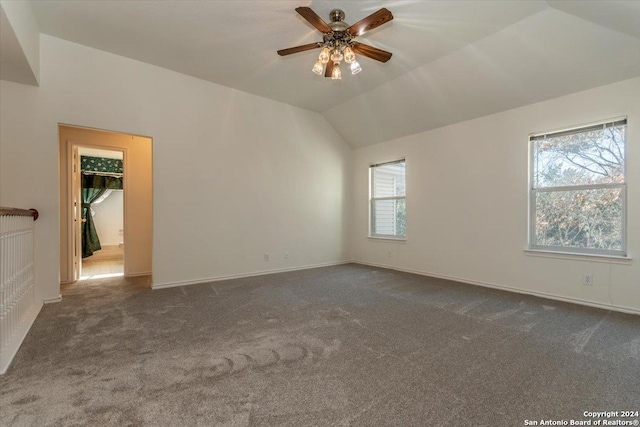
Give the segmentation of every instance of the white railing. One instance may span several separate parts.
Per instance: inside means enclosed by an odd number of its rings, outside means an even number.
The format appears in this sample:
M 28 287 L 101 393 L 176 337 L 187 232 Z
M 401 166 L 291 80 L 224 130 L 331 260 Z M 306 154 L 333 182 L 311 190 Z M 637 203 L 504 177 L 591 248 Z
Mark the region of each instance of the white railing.
M 37 217 L 37 211 L 6 208 L 0 208 L 0 374 L 5 372 L 27 333 L 41 305 L 36 302 L 34 279 L 34 221 Z

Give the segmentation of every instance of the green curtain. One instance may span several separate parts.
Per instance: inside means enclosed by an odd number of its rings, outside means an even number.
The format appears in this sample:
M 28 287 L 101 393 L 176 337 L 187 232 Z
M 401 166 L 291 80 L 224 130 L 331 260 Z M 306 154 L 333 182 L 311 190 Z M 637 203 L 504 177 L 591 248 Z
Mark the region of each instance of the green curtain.
M 90 211 L 91 203 L 104 193 L 106 190 L 103 188 L 84 188 L 83 184 L 82 193 L 82 219 L 84 220 L 82 223 L 82 259 L 91 256 L 93 252 L 101 249 L 100 243 L 93 220 L 93 217 Z
M 108 189 L 117 190 L 123 190 L 123 180 L 121 176 L 100 175 L 101 174 L 87 174 L 83 173 L 81 177 L 82 197 L 82 258 L 90 257 L 96 251 L 101 249 L 99 238 L 96 231 L 91 211 L 91 204 Z M 82 171 L 88 170 L 93 171 L 109 171 L 111 173 L 122 173 L 122 160 L 87 157 L 82 156 Z
M 100 175 L 88 174 L 82 174 L 82 188 L 102 189 L 106 189 L 123 190 L 123 181 L 122 177 L 117 177 Z

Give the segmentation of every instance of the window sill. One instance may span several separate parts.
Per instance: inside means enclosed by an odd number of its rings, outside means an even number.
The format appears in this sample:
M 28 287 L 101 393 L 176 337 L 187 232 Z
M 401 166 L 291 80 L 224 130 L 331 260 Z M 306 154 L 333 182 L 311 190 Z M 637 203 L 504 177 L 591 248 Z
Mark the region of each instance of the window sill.
M 628 265 L 632 263 L 632 258 L 624 256 L 593 254 L 582 254 L 557 251 L 534 249 L 524 249 L 525 255 L 529 256 L 564 259 L 571 260 L 596 262 Z
M 374 236 L 367 236 L 367 239 L 375 241 L 390 241 L 395 242 L 404 243 L 407 241 L 406 237 L 394 237 Z

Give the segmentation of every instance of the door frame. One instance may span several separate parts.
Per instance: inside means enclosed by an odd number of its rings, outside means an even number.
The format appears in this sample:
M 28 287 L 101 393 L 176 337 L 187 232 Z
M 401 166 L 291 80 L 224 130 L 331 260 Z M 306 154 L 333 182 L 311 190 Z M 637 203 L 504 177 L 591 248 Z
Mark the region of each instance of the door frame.
M 127 202 L 126 198 L 127 190 L 128 148 L 99 144 L 84 144 L 80 142 L 72 140 L 66 140 L 67 156 L 67 184 L 68 198 L 66 207 L 68 227 L 67 230 L 67 276 L 70 282 L 77 282 L 80 278 L 82 260 L 81 255 L 81 250 L 75 255 L 74 250 L 76 243 L 76 239 L 80 240 L 79 232 L 79 223 L 74 225 L 75 221 L 74 218 L 75 210 L 73 193 L 74 187 L 74 153 L 76 149 L 85 148 L 90 148 L 121 152 L 123 152 L 123 239 L 125 246 L 123 249 L 123 268 L 124 276 L 128 276 L 128 272 L 125 253 L 126 249 L 127 233 Z M 78 163 L 81 161 L 78 157 Z

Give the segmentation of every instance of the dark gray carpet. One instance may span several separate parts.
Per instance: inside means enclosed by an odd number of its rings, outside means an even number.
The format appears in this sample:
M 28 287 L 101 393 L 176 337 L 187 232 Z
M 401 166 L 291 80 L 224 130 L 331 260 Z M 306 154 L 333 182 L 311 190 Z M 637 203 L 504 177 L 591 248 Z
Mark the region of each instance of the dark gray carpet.
M 148 279 L 107 279 L 65 289 L 62 302 L 45 306 L 6 375 L 0 378 L 0 426 L 132 425 L 164 426 L 329 425 L 379 426 L 523 426 L 526 419 L 583 419 L 583 411 L 640 410 L 640 317 L 616 313 L 360 265 L 346 265 L 155 291 L 147 290 Z

